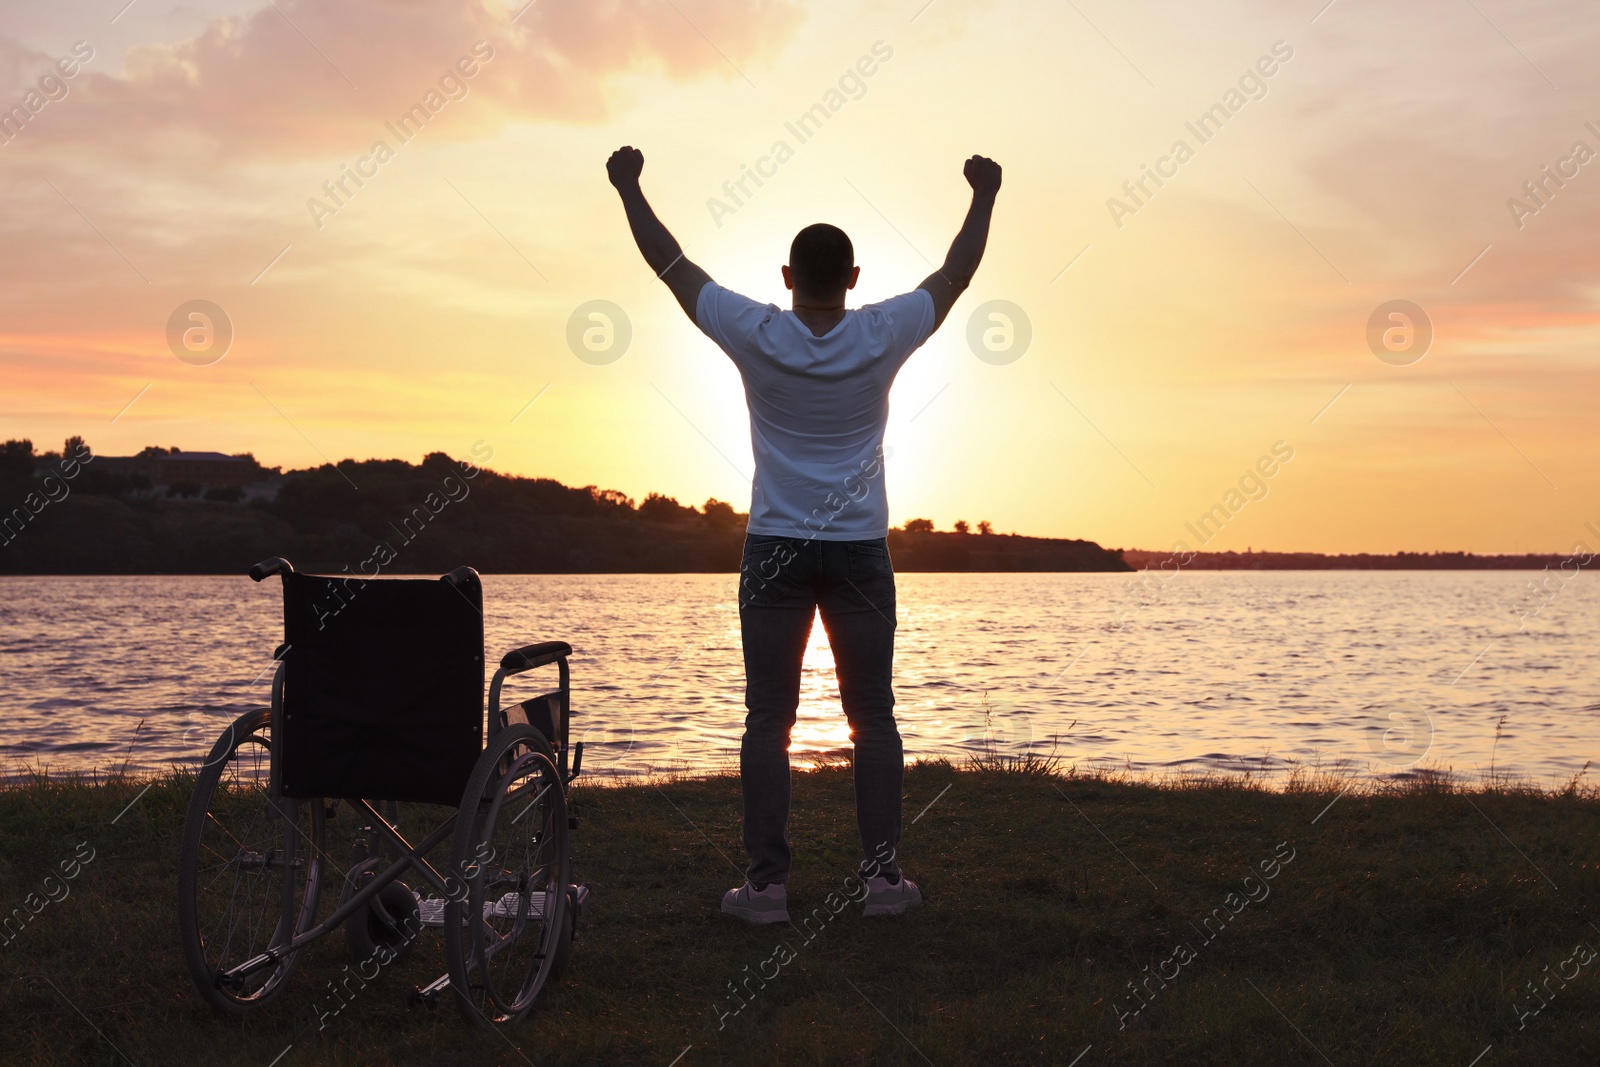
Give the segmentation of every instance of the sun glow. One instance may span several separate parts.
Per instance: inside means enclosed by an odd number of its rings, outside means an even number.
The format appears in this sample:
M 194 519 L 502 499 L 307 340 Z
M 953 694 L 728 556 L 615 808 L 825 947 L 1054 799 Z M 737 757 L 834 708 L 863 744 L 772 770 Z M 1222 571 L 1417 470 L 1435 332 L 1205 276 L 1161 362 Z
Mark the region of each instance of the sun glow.
M 851 306 L 905 292 L 937 267 L 970 199 L 960 163 L 978 151 L 1006 168 L 983 265 L 951 317 L 899 374 L 891 400 L 890 520 L 991 521 L 998 530 L 1167 550 L 1262 451 L 1283 439 L 1301 458 L 1205 549 L 1560 551 L 1578 539 L 1600 486 L 1591 398 L 1600 387 L 1592 234 L 1600 208 L 1573 142 L 1596 138 L 1511 47 L 1485 54 L 1480 26 L 1439 22 L 1427 4 L 1328 16 L 1292 33 L 1267 4 L 1171 5 L 1156 21 L 1108 4 L 1102 39 L 1070 5 L 935 5 L 913 22 L 867 4 L 696 0 L 694 31 L 671 5 L 515 5 L 515 27 L 497 4 L 280 4 L 349 77 L 325 66 L 269 3 L 229 0 L 119 18 L 64 98 L 2 132 L 1 164 L 18 198 L 7 218 L 2 435 L 45 446 L 81 432 L 98 455 L 130 455 L 151 444 L 238 453 L 290 470 L 343 459 L 460 455 L 486 441 L 495 471 L 747 507 L 752 458 L 740 379 L 641 260 L 602 164 L 623 143 L 645 151 L 644 190 L 687 254 L 719 282 L 764 302 L 789 303 L 778 272 L 798 227 L 827 220 L 850 234 L 862 272 Z M 75 4 L 35 4 L 6 27 L 19 57 L 0 99 L 15 103 L 79 30 Z M 164 330 L 175 308 L 203 296 L 236 327 L 226 359 L 199 367 L 178 356 Z M 1374 310 L 1402 296 L 1426 313 L 1437 340 L 1425 357 L 1401 366 L 1380 357 L 1365 332 Z M 582 359 L 567 335 L 574 311 L 594 298 L 612 301 L 630 321 L 630 345 L 605 366 Z M 968 334 L 980 307 L 1001 299 L 1027 316 L 1031 345 L 1014 363 L 989 363 Z M 1575 0 L 1556 0 L 1538 16 L 1564 27 L 1537 62 L 1582 71 L 1593 32 Z M 1350 65 L 1372 63 L 1371 98 L 1406 109 L 1404 137 L 1388 107 L 1348 107 Z M 807 707 L 837 734 L 834 705 L 813 687 Z M 1484 118 L 1481 137 L 1458 137 L 1462 114 Z M 1152 85 L 1124 59 L 1161 66 Z

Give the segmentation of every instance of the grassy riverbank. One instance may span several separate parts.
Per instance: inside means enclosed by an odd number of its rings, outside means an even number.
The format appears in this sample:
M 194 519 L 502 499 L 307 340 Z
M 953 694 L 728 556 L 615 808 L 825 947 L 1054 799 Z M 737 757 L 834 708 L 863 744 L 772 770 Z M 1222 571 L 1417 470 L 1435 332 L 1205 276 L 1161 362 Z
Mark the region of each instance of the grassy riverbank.
M 1272 793 L 1239 781 L 1171 787 L 1060 775 L 954 769 L 939 762 L 909 768 L 903 856 L 928 905 L 899 920 L 865 922 L 853 909 L 805 928 L 747 928 L 715 913 L 718 894 L 740 878 L 738 781 L 720 778 L 577 791 L 576 871 L 595 891 L 571 970 L 508 1040 L 471 1031 L 453 1009 L 407 1009 L 404 991 L 444 970 L 437 931 L 318 1028 L 318 1009 L 348 958 L 340 936 L 314 945 L 282 999 L 244 1020 L 217 1018 L 193 994 L 174 940 L 174 866 L 187 782 L 85 784 L 51 780 L 0 791 L 0 901 L 9 914 L 63 861 L 82 860 L 65 898 L 47 905 L 1 949 L 0 1025 L 7 1064 L 427 1064 L 978 1063 L 1180 1064 L 1400 1063 L 1482 1065 L 1592 1063 L 1600 1053 L 1600 961 L 1573 947 L 1600 945 L 1600 797 L 1574 789 L 1558 795 L 1506 788 L 1466 792 L 1425 784 L 1397 792 L 1354 789 L 1333 802 L 1342 783 L 1304 783 Z M 798 921 L 844 885 L 855 852 L 849 771 L 835 768 L 796 776 L 791 910 Z M 727 983 L 778 970 L 739 1012 Z M 763 967 L 782 942 L 794 958 Z M 1526 982 L 1545 983 L 1541 1008 Z

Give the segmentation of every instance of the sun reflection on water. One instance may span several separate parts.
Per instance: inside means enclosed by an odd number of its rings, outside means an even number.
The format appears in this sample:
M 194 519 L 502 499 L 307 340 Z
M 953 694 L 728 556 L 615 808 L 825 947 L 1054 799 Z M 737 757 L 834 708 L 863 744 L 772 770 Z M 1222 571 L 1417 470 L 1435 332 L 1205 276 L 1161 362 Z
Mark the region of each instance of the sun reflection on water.
M 799 705 L 796 724 L 791 734 L 791 764 L 797 768 L 810 769 L 816 767 L 816 755 L 850 748 L 849 726 L 840 705 L 834 656 L 820 617 L 815 617 L 803 660 Z

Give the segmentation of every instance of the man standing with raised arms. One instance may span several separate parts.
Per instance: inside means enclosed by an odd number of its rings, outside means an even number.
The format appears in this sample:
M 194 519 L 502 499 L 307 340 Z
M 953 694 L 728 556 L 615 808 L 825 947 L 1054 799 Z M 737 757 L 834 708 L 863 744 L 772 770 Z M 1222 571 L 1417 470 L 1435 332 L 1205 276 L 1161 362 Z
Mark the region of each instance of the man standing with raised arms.
M 882 448 L 891 383 L 908 357 L 936 330 L 973 277 L 984 251 L 1002 168 L 976 154 L 963 165 L 973 200 L 942 266 L 910 293 L 851 310 L 844 303 L 859 274 L 848 235 L 827 223 L 808 226 L 795 237 L 781 277 L 793 295 L 791 311 L 755 302 L 717 285 L 682 249 L 651 209 L 639 185 L 643 154 L 623 146 L 606 163 L 640 252 L 695 324 L 723 349 L 741 373 L 747 398 L 756 468 L 739 595 L 748 712 L 740 752 L 748 881 L 724 895 L 722 910 L 757 924 L 789 921 L 785 884 L 790 864 L 787 823 L 790 800 L 789 739 L 796 718 L 803 659 L 813 617 L 819 610 L 834 654 L 842 703 L 851 728 L 858 826 L 864 855 L 865 916 L 900 914 L 923 900 L 916 884 L 901 875 L 896 852 L 902 824 L 903 748 L 893 714 L 892 669 L 896 611 L 894 577 L 887 549 L 888 515 Z

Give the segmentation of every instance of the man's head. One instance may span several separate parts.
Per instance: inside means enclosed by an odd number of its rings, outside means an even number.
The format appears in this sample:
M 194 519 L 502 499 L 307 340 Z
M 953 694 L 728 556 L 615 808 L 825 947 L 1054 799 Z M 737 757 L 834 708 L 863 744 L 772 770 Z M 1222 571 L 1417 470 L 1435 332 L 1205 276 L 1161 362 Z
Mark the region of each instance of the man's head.
M 854 287 L 859 271 L 854 264 L 853 247 L 847 235 L 837 227 L 819 222 L 806 227 L 798 233 L 791 244 L 790 263 L 781 269 L 786 287 L 794 291 L 796 300 L 842 306 L 845 291 Z

